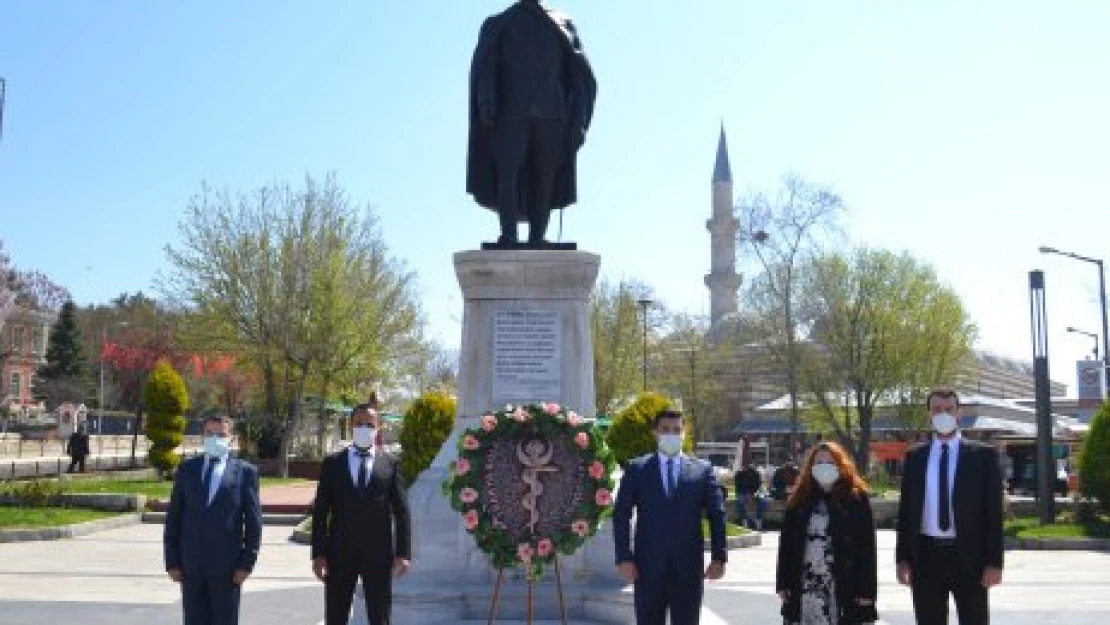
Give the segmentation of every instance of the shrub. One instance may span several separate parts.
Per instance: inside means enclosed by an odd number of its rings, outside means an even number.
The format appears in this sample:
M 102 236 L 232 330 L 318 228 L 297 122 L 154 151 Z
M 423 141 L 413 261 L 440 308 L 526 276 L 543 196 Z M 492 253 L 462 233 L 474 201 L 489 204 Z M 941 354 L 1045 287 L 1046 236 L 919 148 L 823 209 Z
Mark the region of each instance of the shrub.
M 1110 402 L 1104 402 L 1092 420 L 1081 450 L 1079 469 L 1081 494 L 1085 497 L 1097 500 L 1102 511 L 1110 511 Z
M 672 402 L 666 397 L 658 393 L 648 392 L 642 394 L 629 406 L 617 413 L 607 434 L 607 441 L 617 460 L 623 466 L 628 460 L 656 451 L 658 447 L 653 431 L 653 420 L 656 415 L 664 410 L 674 408 Z M 692 421 L 687 417 L 685 425 L 684 451 L 689 454 L 694 448 L 693 433 L 694 429 Z
M 399 440 L 402 449 L 401 456 L 401 470 L 406 483 L 412 484 L 421 472 L 428 468 L 449 435 L 454 425 L 456 406 L 456 399 L 451 395 L 441 391 L 431 391 L 420 396 L 406 411 Z
M 149 412 L 144 435 L 152 442 L 148 454 L 148 462 L 164 476 L 170 476 L 182 458 L 175 450 L 182 443 L 187 422 L 184 413 L 189 407 L 188 390 L 182 378 L 167 361 L 160 361 L 151 372 L 145 388 L 145 403 Z

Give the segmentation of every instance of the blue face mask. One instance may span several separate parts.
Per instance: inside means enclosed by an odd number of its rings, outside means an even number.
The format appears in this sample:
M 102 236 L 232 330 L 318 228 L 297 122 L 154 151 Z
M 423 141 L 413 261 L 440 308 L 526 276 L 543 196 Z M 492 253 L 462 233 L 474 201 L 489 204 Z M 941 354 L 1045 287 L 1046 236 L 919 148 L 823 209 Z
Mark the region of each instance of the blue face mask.
M 223 437 L 210 435 L 206 435 L 203 442 L 204 450 L 209 457 L 216 458 L 221 458 L 227 455 L 230 447 L 230 437 Z

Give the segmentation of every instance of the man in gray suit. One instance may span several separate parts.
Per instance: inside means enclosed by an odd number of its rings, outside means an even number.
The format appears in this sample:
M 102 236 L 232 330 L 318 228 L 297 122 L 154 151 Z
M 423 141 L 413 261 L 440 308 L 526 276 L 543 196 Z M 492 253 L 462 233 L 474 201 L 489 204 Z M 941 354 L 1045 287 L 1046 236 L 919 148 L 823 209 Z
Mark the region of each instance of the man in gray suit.
M 181 584 L 184 625 L 236 625 L 238 621 L 241 586 L 254 568 L 260 545 L 262 521 L 260 508 L 258 470 L 252 465 L 229 455 L 233 427 L 227 416 L 213 416 L 204 420 L 204 454 L 185 461 L 178 467 L 172 492 L 164 530 L 165 567 L 171 579 Z

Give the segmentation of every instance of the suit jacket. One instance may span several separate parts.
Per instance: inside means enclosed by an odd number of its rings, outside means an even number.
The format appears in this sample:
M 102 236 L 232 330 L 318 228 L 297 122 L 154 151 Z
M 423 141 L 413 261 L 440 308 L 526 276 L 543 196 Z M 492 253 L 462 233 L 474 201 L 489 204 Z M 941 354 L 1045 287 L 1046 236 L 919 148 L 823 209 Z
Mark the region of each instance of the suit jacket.
M 357 488 L 350 470 L 347 448 L 326 457 L 323 463 L 313 506 L 311 558 L 327 557 L 331 565 L 358 554 L 380 562 L 383 567 L 391 567 L 395 557 L 411 558 L 410 538 L 411 534 L 410 517 L 403 480 L 399 473 L 399 461 L 380 449 L 376 451 L 366 490 Z
M 70 456 L 87 456 L 90 454 L 89 435 L 79 432 L 73 432 L 67 440 L 66 451 Z
M 965 573 L 977 579 L 986 566 L 1003 568 L 1003 491 L 998 452 L 995 447 L 961 438 L 952 495 L 953 516 L 961 564 Z M 899 511 L 896 551 L 896 562 L 909 562 L 913 571 L 920 560 L 922 515 L 926 490 L 926 475 L 931 443 L 923 443 L 908 450 L 904 464 Z
M 641 578 L 661 579 L 670 565 L 685 578 L 703 580 L 704 540 L 701 527 L 703 517 L 709 518 L 712 561 L 726 562 L 725 515 L 721 493 L 710 464 L 704 461 L 683 456 L 676 481 L 676 492 L 668 499 L 663 485 L 658 454 L 653 454 L 630 461 L 625 468 L 618 490 L 613 516 L 613 528 L 616 547 L 616 563 L 635 562 Z M 636 513 L 634 551 L 630 540 L 630 531 L 633 509 Z
M 875 527 L 869 498 L 865 495 L 837 502 L 830 500 L 828 505 L 829 517 L 828 535 L 831 539 L 833 552 L 832 568 L 839 614 L 835 622 L 846 625 L 875 622 L 878 618 L 875 606 L 877 591 L 876 569 L 877 565 Z M 788 622 L 801 621 L 801 591 L 809 524 L 813 511 L 813 505 L 786 508 L 780 538 L 777 566 L 776 590 L 788 592 L 788 599 L 783 603 L 782 614 Z M 857 605 L 857 599 L 871 599 L 871 606 Z
M 220 483 L 211 503 L 206 504 L 207 494 L 202 487 L 204 459 L 203 454 L 185 461 L 178 466 L 164 528 L 164 553 L 166 569 L 180 568 L 185 575 L 198 573 L 230 575 L 234 570 L 251 571 L 255 564 L 260 546 L 262 520 L 260 507 L 258 471 L 254 466 L 240 459 L 229 457 Z

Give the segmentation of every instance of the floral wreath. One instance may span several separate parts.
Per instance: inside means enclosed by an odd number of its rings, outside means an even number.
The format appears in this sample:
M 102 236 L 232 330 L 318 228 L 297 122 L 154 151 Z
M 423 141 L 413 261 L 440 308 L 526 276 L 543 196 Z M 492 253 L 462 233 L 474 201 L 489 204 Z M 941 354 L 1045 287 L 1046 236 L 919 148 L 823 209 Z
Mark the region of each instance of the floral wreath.
M 515 406 L 510 404 L 502 410 L 481 415 L 479 428 L 468 429 L 459 436 L 458 459 L 451 464 L 450 476 L 443 482 L 443 490 L 453 508 L 461 513 L 466 530 L 473 535 L 480 550 L 487 554 L 495 567 L 508 568 L 524 565 L 530 579 L 542 574 L 544 565 L 552 563 L 557 554 L 572 555 L 597 531 L 602 519 L 612 512 L 614 482 L 611 476 L 616 466 L 615 457 L 593 422 L 553 402 Z M 519 434 L 531 434 L 550 439 L 567 435 L 578 451 L 578 457 L 584 468 L 579 503 L 571 524 L 546 534 L 534 534 L 526 542 L 519 542 L 501 525 L 495 522 L 486 505 L 483 475 L 489 449 L 497 440 Z

